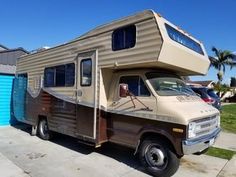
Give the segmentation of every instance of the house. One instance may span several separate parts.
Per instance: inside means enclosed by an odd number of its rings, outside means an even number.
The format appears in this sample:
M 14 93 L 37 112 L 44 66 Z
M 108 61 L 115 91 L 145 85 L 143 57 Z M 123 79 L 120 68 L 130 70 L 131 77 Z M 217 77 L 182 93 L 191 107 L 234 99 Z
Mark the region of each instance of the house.
M 0 44 L 0 126 L 4 125 L 8 125 L 12 122 L 11 115 L 11 106 L 12 84 L 16 69 L 16 60 L 21 56 L 28 53 L 27 51 L 22 48 L 10 49 Z
M 211 80 L 207 80 L 205 81 L 187 81 L 187 84 L 191 86 L 195 86 L 197 87 L 204 86 L 202 87 L 214 88 L 215 82 Z
M 0 44 L 0 51 L 8 50 L 8 48 Z

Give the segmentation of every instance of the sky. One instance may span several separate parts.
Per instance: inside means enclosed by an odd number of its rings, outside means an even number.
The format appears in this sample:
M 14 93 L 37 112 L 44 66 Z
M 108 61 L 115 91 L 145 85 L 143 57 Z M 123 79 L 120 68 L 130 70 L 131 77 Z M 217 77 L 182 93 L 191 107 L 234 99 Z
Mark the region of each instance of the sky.
M 10 48 L 22 47 L 30 51 L 45 46 L 53 47 L 71 40 L 83 34 L 99 25 L 148 9 L 152 9 L 174 24 L 180 27 L 196 38 L 203 42 L 209 55 L 214 55 L 211 51 L 212 46 L 225 50 L 236 51 L 236 38 L 235 34 L 236 30 L 236 12 L 236 0 L 145 0 L 119 0 L 115 1 L 101 0 L 97 1 L 93 0 L 34 0 L 0 0 L 0 16 L 1 20 L 0 29 L 0 44 Z M 217 80 L 216 71 L 211 68 L 205 77 L 199 76 L 191 77 L 192 80 Z M 224 83 L 229 83 L 231 77 L 236 77 L 236 67 L 230 71 L 228 67 L 224 77 Z

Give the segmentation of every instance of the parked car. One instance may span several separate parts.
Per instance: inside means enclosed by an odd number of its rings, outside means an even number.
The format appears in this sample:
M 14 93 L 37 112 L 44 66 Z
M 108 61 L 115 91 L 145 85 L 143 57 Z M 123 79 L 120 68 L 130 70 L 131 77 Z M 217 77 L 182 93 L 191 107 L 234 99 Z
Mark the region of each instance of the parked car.
M 194 92 L 201 97 L 204 101 L 213 106 L 219 110 L 221 110 L 221 104 L 220 99 L 215 93 L 213 89 L 205 87 L 191 87 Z
M 225 102 L 230 103 L 230 102 L 234 102 L 235 104 L 236 100 L 236 93 L 235 95 L 231 97 L 225 98 Z

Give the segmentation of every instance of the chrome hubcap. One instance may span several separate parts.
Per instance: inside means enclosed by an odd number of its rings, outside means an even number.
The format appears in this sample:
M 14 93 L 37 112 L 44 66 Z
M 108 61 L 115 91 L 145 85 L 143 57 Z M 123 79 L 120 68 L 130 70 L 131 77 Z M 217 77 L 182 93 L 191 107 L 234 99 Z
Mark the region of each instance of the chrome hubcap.
M 145 156 L 146 160 L 150 166 L 157 167 L 159 168 L 165 166 L 166 162 L 166 159 L 164 154 L 162 150 L 159 148 L 155 146 L 151 146 L 151 145 L 146 148 Z

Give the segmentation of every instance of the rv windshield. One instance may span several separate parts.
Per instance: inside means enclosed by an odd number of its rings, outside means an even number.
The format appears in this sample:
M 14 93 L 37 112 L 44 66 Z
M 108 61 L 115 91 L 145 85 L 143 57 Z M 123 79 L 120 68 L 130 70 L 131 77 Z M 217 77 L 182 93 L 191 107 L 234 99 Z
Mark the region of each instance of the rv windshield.
M 195 95 L 195 94 L 191 89 L 190 87 L 185 84 L 186 83 L 176 76 L 171 74 L 155 73 L 147 73 L 146 75 L 152 86 L 154 88 L 158 95 L 163 96 L 170 96 L 185 95 L 189 96 L 190 95 Z

